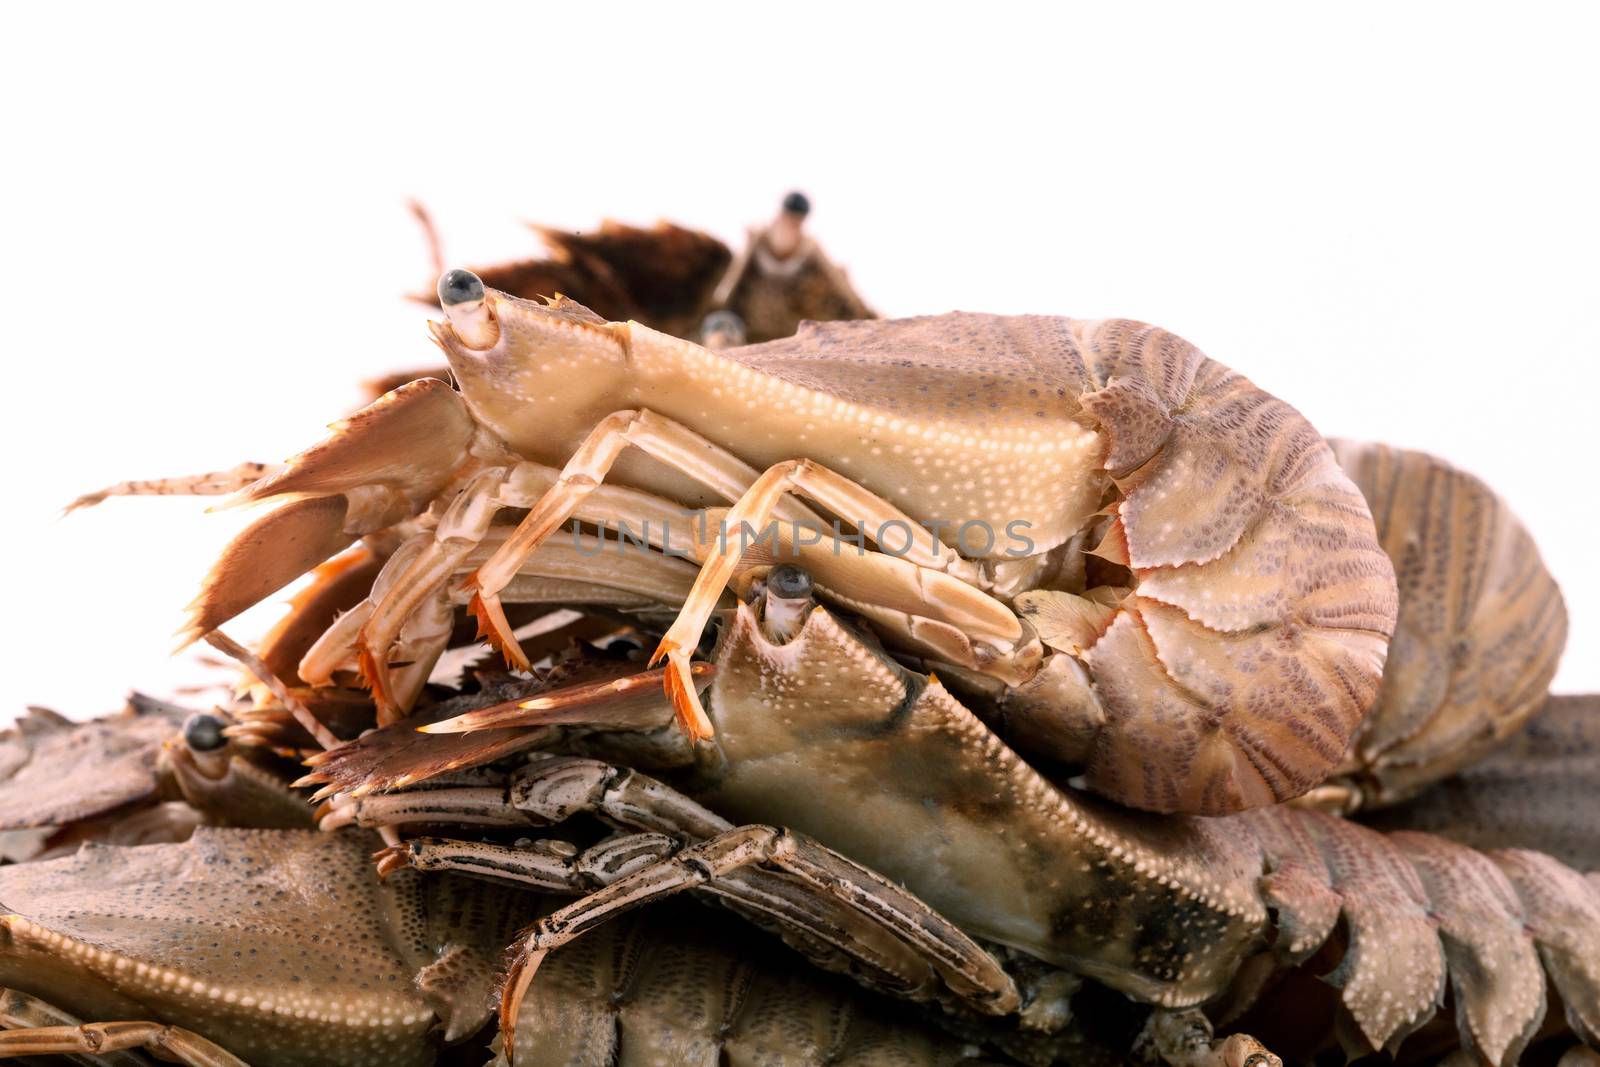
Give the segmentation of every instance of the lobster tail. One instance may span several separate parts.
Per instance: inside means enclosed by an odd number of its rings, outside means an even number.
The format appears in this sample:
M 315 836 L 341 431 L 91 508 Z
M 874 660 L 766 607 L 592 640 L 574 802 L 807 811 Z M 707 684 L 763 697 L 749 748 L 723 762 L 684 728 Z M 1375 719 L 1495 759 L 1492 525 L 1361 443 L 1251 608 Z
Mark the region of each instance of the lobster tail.
M 1238 817 L 1260 841 L 1268 873 L 1262 883 L 1263 896 L 1277 918 L 1280 936 L 1272 951 L 1282 967 L 1296 967 L 1342 938 L 1342 955 L 1323 979 L 1340 989 L 1339 999 L 1358 1035 L 1352 1053 L 1397 1049 L 1403 1040 L 1438 1014 L 1448 986 L 1462 1045 L 1495 1066 L 1515 1064 L 1544 1021 L 1547 987 L 1562 1000 L 1572 1032 L 1592 1046 L 1600 1043 L 1600 886 L 1548 856 L 1524 850 L 1478 851 L 1430 834 L 1403 830 L 1388 835 L 1323 813 L 1293 808 L 1274 808 Z
M 1322 782 L 1339 762 L 1375 699 L 1397 610 L 1393 570 L 1376 538 L 1368 508 L 1319 435 L 1299 413 L 1166 331 L 1120 320 L 1079 326 L 1081 351 L 1097 388 L 1080 399 L 1108 441 L 1103 462 L 1118 495 L 1100 552 L 1125 566 L 1132 589 L 1100 638 L 1078 654 L 1095 685 L 1105 719 L 1086 761 L 1086 781 L 1095 792 L 1143 810 L 1219 815 L 1288 800 Z

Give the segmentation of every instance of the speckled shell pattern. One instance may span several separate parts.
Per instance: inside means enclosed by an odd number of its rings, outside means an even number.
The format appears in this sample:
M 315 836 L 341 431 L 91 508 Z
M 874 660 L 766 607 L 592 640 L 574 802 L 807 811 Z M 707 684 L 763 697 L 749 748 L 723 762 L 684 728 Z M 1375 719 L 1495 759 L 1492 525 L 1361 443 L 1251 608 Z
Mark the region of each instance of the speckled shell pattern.
M 1211 1001 L 1241 1012 L 1284 972 L 1303 966 L 1332 984 L 1360 1046 L 1391 1049 L 1440 1013 L 1450 984 L 1464 1042 L 1495 1065 L 1514 1063 L 1544 1018 L 1548 987 L 1576 1035 L 1593 1042 L 1600 1005 L 1600 877 L 1582 875 L 1549 856 L 1514 847 L 1481 851 L 1415 829 L 1389 834 L 1299 806 L 1279 805 L 1224 817 L 1152 816 L 1118 809 L 1047 779 L 999 741 L 942 686 L 899 670 L 819 607 L 791 641 L 773 645 L 748 607 L 740 609 L 718 652 L 719 681 L 710 703 L 728 762 L 704 800 L 735 819 L 784 822 L 902 882 L 970 933 L 1058 964 L 1141 1000 L 1176 1008 Z M 1551 725 L 1564 738 L 1574 729 L 1575 712 Z
M 1425 453 L 1376 444 L 1334 440 L 1334 453 L 1371 505 L 1381 543 L 1394 562 L 1400 594 L 1400 611 L 1379 696 L 1338 774 L 1354 784 L 1365 807 L 1395 803 L 1477 761 L 1514 733 L 1543 703 L 1567 638 L 1567 615 L 1561 594 L 1529 533 L 1500 496 L 1475 477 Z
M 0 984 L 18 986 L 89 1021 L 154 1018 L 198 1032 L 259 1067 L 379 1067 L 433 1064 L 439 1055 L 438 1005 L 461 993 L 469 1033 L 486 1017 L 500 948 L 538 910 L 538 896 L 466 879 L 374 878 L 366 834 L 204 828 L 189 842 L 132 849 L 89 846 L 73 857 L 0 868 L 0 896 L 10 914 L 0 921 Z M 516 1063 L 530 1067 L 606 1062 L 626 1044 L 625 1062 L 717 1062 L 732 1065 L 940 1067 L 969 1061 L 971 1047 L 888 1000 L 871 996 L 848 981 L 797 967 L 789 950 L 727 916 L 666 906 L 607 925 L 551 957 L 540 971 L 518 1019 Z M 440 912 L 470 936 L 440 939 Z
M 1462 1041 L 1493 1065 L 1514 1064 L 1545 1018 L 1547 987 L 1564 1008 L 1569 1029 L 1592 1046 L 1600 1035 L 1600 884 L 1544 854 L 1521 849 L 1477 851 L 1439 836 L 1412 831 L 1385 834 L 1323 813 L 1282 806 L 1232 817 L 1261 840 L 1268 873 L 1262 882 L 1263 896 L 1275 915 L 1279 933 L 1273 952 L 1285 966 L 1306 960 L 1333 936 L 1342 919 L 1346 947 L 1337 967 L 1324 979 L 1340 989 L 1340 1000 L 1371 1049 L 1392 1049 L 1441 1010 L 1449 982 Z
M 0 985 L 19 987 L 90 1021 L 153 1018 L 182 1025 L 217 1042 L 253 1064 L 300 1064 L 308 1067 L 421 1066 L 434 1060 L 434 1046 L 423 1037 L 439 1020 L 413 978 L 429 956 L 424 903 L 415 878 L 400 884 L 379 883 L 371 874 L 368 837 L 300 831 L 256 831 L 201 828 L 189 843 L 128 848 L 88 844 L 71 857 L 0 867 L 0 900 L 8 911 L 0 953 Z
M 1397 608 L 1392 568 L 1376 539 L 1367 505 L 1304 416 L 1168 331 L 1132 321 L 959 313 L 894 320 L 812 323 L 785 340 L 714 353 L 635 325 L 576 321 L 573 312 L 489 294 L 500 329 L 495 347 L 475 353 L 446 330 L 439 334 L 474 416 L 525 455 L 559 437 L 571 410 L 543 411 L 538 402 L 555 400 L 549 367 L 593 367 L 617 380 L 570 429 L 583 434 L 608 411 L 637 404 L 683 424 L 755 466 L 806 458 L 847 476 L 924 523 L 984 522 L 997 531 L 1023 520 L 1040 554 L 1109 523 L 1094 552 L 1127 568 L 1133 588 L 1096 642 L 1077 653 L 1092 681 L 1103 723 L 1087 754 L 1089 787 L 1124 804 L 1153 811 L 1218 814 L 1285 800 L 1321 782 L 1340 760 L 1376 693 Z
M 1600 834 L 1596 827 L 1596 813 L 1600 811 L 1600 695 L 1552 695 L 1518 733 L 1481 761 L 1407 801 L 1360 816 L 1379 829 L 1414 829 L 1442 835 L 1477 849 L 1528 848 L 1547 853 L 1578 871 L 1600 872 Z
M 959 313 L 894 320 L 810 323 L 786 340 L 714 352 L 633 323 L 608 323 L 568 300 L 544 305 L 489 291 L 497 339 L 485 350 L 468 349 L 448 324 L 433 324 L 462 391 L 433 379 L 409 383 L 335 426 L 335 435 L 244 492 L 243 500 L 289 499 L 228 547 L 192 608 L 191 637 L 218 625 L 353 541 L 447 500 L 479 465 L 524 459 L 560 467 L 607 415 L 641 408 L 671 420 L 754 468 L 808 459 L 851 479 L 949 540 L 970 521 L 1000 532 L 1024 523 L 1035 557 L 1003 558 L 997 533 L 981 564 L 1031 565 L 1053 550 L 1092 551 L 1118 567 L 1115 612 L 1089 647 L 1063 650 L 1085 670 L 1093 697 L 1057 711 L 1076 750 L 1041 754 L 1085 764 L 1088 787 L 1123 804 L 1151 811 L 1220 814 L 1286 800 L 1326 779 L 1375 698 L 1397 609 L 1393 572 L 1363 499 L 1300 413 L 1167 331 L 1133 321 Z M 906 625 L 967 647 L 960 665 L 1012 683 L 1038 669 L 1040 646 L 1004 602 L 1025 589 L 1007 587 L 977 624 L 935 588 Z M 607 480 L 662 496 L 673 507 L 726 503 L 660 462 L 624 454 Z M 861 602 L 859 589 L 841 589 L 840 603 Z
M 1339 761 L 1376 694 L 1398 606 L 1391 565 L 1378 545 L 1366 504 L 1302 415 L 1168 332 L 1119 319 L 1082 328 L 1084 352 L 1097 388 L 1081 400 L 1109 439 L 1104 464 L 1116 487 L 1115 519 L 1098 552 L 1127 564 L 1135 586 L 1100 639 L 1082 654 L 1106 717 L 1086 769 L 1089 788 L 1131 806 L 1154 811 L 1218 814 L 1289 800 L 1322 781 Z

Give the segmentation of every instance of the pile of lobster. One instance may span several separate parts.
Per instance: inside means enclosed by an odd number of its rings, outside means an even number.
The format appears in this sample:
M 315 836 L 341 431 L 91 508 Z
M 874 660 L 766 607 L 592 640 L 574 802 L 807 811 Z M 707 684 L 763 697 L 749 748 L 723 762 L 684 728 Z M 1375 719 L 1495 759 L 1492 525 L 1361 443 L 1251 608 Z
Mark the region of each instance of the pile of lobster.
M 286 464 L 123 484 L 79 499 L 162 492 L 229 494 L 264 511 L 223 553 L 192 605 L 187 633 L 238 660 L 242 682 L 210 708 L 185 708 L 136 694 L 122 713 L 82 723 L 34 708 L 0 742 L 0 1056 L 71 1056 L 94 1064 L 645 1064 L 1164 1064 L 1600 1062 L 1600 699 L 1546 694 L 1567 634 L 1563 601 L 1525 528 L 1480 480 L 1416 451 L 1323 439 L 1297 411 L 1168 332 L 1132 321 L 968 314 L 803 323 L 792 336 L 736 345 L 744 317 L 786 322 L 788 296 L 871 316 L 794 220 L 783 216 L 740 257 L 690 230 L 610 226 L 534 264 L 441 274 L 433 335 L 450 369 L 397 384 Z M 285 618 L 249 648 L 222 630 L 239 613 L 300 580 Z

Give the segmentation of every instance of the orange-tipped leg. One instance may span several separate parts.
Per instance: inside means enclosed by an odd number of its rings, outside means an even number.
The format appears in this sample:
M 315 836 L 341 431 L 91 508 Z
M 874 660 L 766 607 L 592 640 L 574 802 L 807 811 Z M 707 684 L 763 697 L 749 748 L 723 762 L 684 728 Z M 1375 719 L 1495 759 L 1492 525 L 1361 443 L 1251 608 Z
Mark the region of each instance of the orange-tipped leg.
M 417 733 L 446 735 L 496 729 L 557 725 L 580 725 L 625 730 L 649 730 L 669 724 L 660 705 L 661 693 L 667 671 L 649 671 L 567 686 L 526 699 L 516 699 L 474 710 L 442 721 L 415 726 Z M 716 669 L 709 663 L 691 664 L 691 687 L 706 686 Z
M 495 648 L 510 667 L 517 670 L 527 671 L 531 666 L 507 619 L 498 595 L 483 593 L 475 575 L 468 579 L 467 587 L 474 589 L 468 610 L 478 621 L 478 636 L 484 638 Z
M 696 672 L 689 655 L 668 638 L 663 638 L 650 661 L 652 666 L 664 657 L 668 660 L 663 679 L 664 688 L 672 704 L 678 723 L 692 741 L 699 742 L 714 737 L 714 728 L 701 703 L 695 682 Z
M 363 635 L 358 639 L 357 648 L 358 679 L 371 693 L 377 713 L 382 717 L 397 716 L 399 711 L 390 683 L 388 667 L 373 651 Z

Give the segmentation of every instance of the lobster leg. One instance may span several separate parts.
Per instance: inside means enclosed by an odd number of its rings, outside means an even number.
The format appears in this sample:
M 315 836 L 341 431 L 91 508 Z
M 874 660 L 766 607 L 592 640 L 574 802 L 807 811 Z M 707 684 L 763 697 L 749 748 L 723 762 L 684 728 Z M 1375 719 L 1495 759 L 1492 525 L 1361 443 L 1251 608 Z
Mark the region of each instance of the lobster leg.
M 657 780 L 631 770 L 589 759 L 541 755 L 509 781 L 489 774 L 453 782 L 437 781 L 425 788 L 403 790 L 335 806 L 319 823 L 325 831 L 352 825 L 372 828 L 410 823 L 469 823 L 505 826 L 551 825 L 579 814 L 591 814 L 624 831 L 664 833 L 683 838 L 705 839 L 731 830 L 732 824 Z
M 601 419 L 563 468 L 553 485 L 539 498 L 513 534 L 470 580 L 475 592 L 472 609 L 514 666 L 522 667 L 498 606 L 500 593 L 525 560 L 553 532 L 576 514 L 585 499 L 599 488 L 620 455 L 632 445 L 731 501 L 737 499 L 756 478 L 755 470 L 720 447 L 683 426 L 645 410 L 623 410 Z M 815 521 L 815 516 L 806 511 L 797 517 Z
M 501 1028 L 509 1035 L 520 1010 L 522 999 L 546 954 L 616 914 L 685 890 L 705 890 L 724 898 L 736 910 L 788 935 L 800 934 L 798 949 L 813 949 L 819 941 L 833 949 L 835 966 L 840 955 L 871 983 L 906 998 L 950 1000 L 983 1014 L 1002 1015 L 1016 1010 L 1021 1002 L 1015 985 L 998 961 L 954 926 L 898 886 L 813 841 L 775 827 L 752 825 L 733 829 L 628 873 L 600 890 L 536 922 L 515 951 L 501 1000 Z
M 548 824 L 585 812 L 633 833 L 581 854 L 540 849 L 522 850 L 457 842 L 413 842 L 379 853 L 380 872 L 404 865 L 439 866 L 573 890 L 603 884 L 607 887 L 545 921 L 524 945 L 512 979 L 518 1000 L 544 953 L 619 911 L 688 889 L 702 889 L 728 899 L 740 912 L 757 916 L 834 959 L 844 957 L 880 976 L 876 982 L 903 995 L 935 996 L 941 987 L 967 1006 L 998 1015 L 1017 1008 L 1015 986 L 989 954 L 902 888 L 807 838 L 767 826 L 737 827 L 647 775 L 588 759 L 543 756 L 506 787 L 474 784 L 369 797 L 337 807 L 321 821 L 324 830 L 346 825 L 393 825 L 403 822 L 465 822 L 507 825 Z
M 524 848 L 477 841 L 419 837 L 376 853 L 377 871 L 381 877 L 406 867 L 424 871 L 457 871 L 501 881 L 511 881 L 548 892 L 585 893 L 601 887 L 626 874 L 672 855 L 682 846 L 667 835 L 646 833 L 615 836 L 581 851 L 564 841 L 541 839 Z
M 608 547 L 607 537 L 578 530 L 540 547 L 499 595 L 505 604 L 604 607 L 633 612 L 669 612 L 687 596 L 696 572 L 691 561 L 653 550 L 657 547 L 671 548 L 671 536 L 665 545 L 652 544 L 656 536 L 644 518 L 645 528 L 653 541 L 633 543 L 630 550 L 621 539 Z M 493 531 L 468 557 L 455 579 L 465 580 L 473 565 L 488 557 L 504 537 L 504 526 Z M 601 525 L 617 523 L 628 529 L 636 512 L 625 508 L 599 515 L 578 514 L 578 518 Z M 519 637 L 516 652 L 527 662 L 537 662 L 541 656 Z M 450 612 L 467 599 L 459 589 L 453 590 L 446 604 Z M 412 623 L 402 630 L 402 648 Z
M 392 706 L 381 714 L 382 724 L 395 721 L 397 711 L 410 707 L 451 638 L 455 607 L 465 599 L 451 588 L 451 578 L 436 569 L 424 575 L 429 561 L 444 558 L 432 533 L 421 533 L 408 540 L 386 563 L 367 598 L 334 621 L 310 647 L 297 668 L 302 678 L 315 685 L 332 685 L 335 670 L 357 670 L 365 677 L 378 670 L 362 653 L 361 634 L 371 632 L 399 582 L 411 582 L 414 576 L 428 585 L 410 614 L 381 615 L 400 627 L 385 659 L 389 671 L 382 677 Z M 503 602 L 517 604 L 604 605 L 630 611 L 681 602 L 691 586 L 695 572 L 692 563 L 653 551 L 609 551 L 605 539 L 577 532 L 570 541 L 565 537 L 547 544 L 527 562 L 502 593 Z M 452 577 L 464 577 L 473 563 L 487 557 L 500 542 L 502 528 L 490 530 L 464 557 L 459 557 Z M 605 567 L 595 564 L 604 555 Z
M 710 736 L 710 724 L 692 686 L 687 685 L 689 657 L 747 546 L 741 540 L 747 527 L 759 537 L 789 495 L 812 500 L 856 526 L 862 535 L 877 542 L 891 526 L 906 531 L 905 560 L 931 574 L 958 572 L 965 561 L 930 535 L 928 547 L 919 546 L 915 533 L 920 524 L 894 505 L 853 481 L 808 460 L 792 460 L 769 467 L 744 492 L 723 519 L 724 530 L 739 531 L 738 539 L 718 538 L 714 552 L 704 564 L 687 602 L 655 652 L 652 663 L 665 659 L 669 662 L 669 687 L 682 722 L 704 725 L 695 736 Z M 978 624 L 987 623 L 1001 644 L 1017 642 L 1025 633 L 1014 615 L 997 602 L 991 602 L 996 610 Z
M 105 1067 L 124 1067 L 141 1062 L 128 1050 L 143 1049 L 162 1059 L 194 1067 L 248 1067 L 246 1063 L 215 1044 L 190 1031 L 153 1022 L 124 1021 L 83 1024 L 50 1004 L 17 990 L 4 989 L 0 991 L 0 1047 L 0 1059 L 38 1055 L 73 1055 Z
M 481 470 L 455 499 L 431 533 L 418 535 L 385 566 L 369 598 L 339 624 L 316 649 L 322 663 L 307 665 L 313 676 L 322 676 L 329 651 L 354 645 L 361 674 L 370 681 L 382 722 L 394 721 L 426 680 L 427 666 L 410 669 L 405 688 L 392 684 L 387 669 L 400 643 L 415 639 L 414 617 L 421 611 L 431 617 L 421 625 L 424 653 L 436 657 L 450 628 L 441 615 L 468 591 L 484 632 L 512 666 L 526 670 L 530 665 L 505 618 L 501 598 L 516 602 L 521 591 L 510 587 L 521 574 L 594 580 L 594 560 L 605 548 L 588 535 L 576 535 L 573 545 L 550 545 L 547 560 L 522 560 L 516 573 L 485 602 L 470 573 L 462 589 L 450 589 L 452 577 L 469 568 L 469 559 L 482 563 L 484 543 L 495 545 L 494 557 L 504 551 L 507 540 L 490 526 L 496 514 L 504 508 L 535 507 L 560 487 L 558 472 L 533 462 Z M 590 485 L 556 523 L 572 518 L 644 532 L 644 542 L 677 555 L 688 556 L 694 544 L 680 513 L 664 501 L 636 491 Z M 687 573 L 672 578 L 673 561 L 655 552 L 620 553 L 609 573 L 625 568 L 645 575 L 606 574 L 606 582 L 681 601 L 693 579 L 687 563 L 676 564 Z M 413 654 L 407 662 L 419 664 L 426 656 Z
M 508 474 L 508 467 L 494 467 L 478 472 L 464 487 L 441 518 L 431 540 L 423 542 L 408 559 L 406 568 L 388 581 L 382 599 L 378 601 L 357 636 L 358 659 L 363 676 L 371 686 L 381 725 L 401 717 L 400 705 L 390 684 L 388 659 L 405 623 L 421 606 L 438 600 L 436 595 L 458 565 L 484 535 L 501 505 L 495 495 Z M 380 578 L 389 576 L 389 567 Z
M 562 524 L 579 513 L 585 500 L 599 489 L 623 450 L 632 445 L 736 504 L 726 517 L 726 526 L 736 530 L 743 521 L 762 527 L 774 516 L 818 530 L 821 525 L 816 515 L 790 496 L 804 496 L 861 526 L 863 536 L 881 535 L 886 527 L 899 527 L 906 544 L 898 554 L 919 570 L 951 575 L 963 569 L 960 556 L 934 539 L 918 542 L 919 524 L 898 508 L 850 480 L 806 460 L 781 463 L 761 475 L 738 458 L 684 426 L 644 409 L 614 412 L 597 425 L 509 539 L 468 579 L 475 591 L 471 609 L 514 666 L 522 666 L 499 605 L 499 595 L 526 558 Z M 687 680 L 687 662 L 707 619 L 740 558 L 743 546 L 731 548 L 723 537 L 712 562 L 707 564 L 678 620 L 657 654 L 671 661 L 670 688 L 682 722 L 694 737 L 709 736 L 710 726 Z M 994 630 L 1003 644 L 1021 637 L 1023 629 L 1008 609 L 960 583 L 962 591 L 945 590 L 952 606 L 976 614 L 978 624 L 969 628 L 987 637 Z

